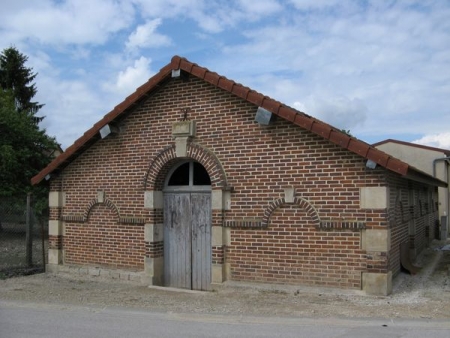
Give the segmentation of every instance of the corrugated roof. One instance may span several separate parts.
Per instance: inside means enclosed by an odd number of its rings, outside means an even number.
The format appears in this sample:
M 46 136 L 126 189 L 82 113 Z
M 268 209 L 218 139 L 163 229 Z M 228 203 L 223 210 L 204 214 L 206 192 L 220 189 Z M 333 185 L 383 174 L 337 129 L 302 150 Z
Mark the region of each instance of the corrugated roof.
M 415 177 L 411 172 L 419 172 L 421 177 L 428 176 L 433 183 L 439 185 L 446 184 L 421 172 L 396 158 L 389 155 L 364 142 L 349 135 L 332 126 L 283 104 L 273 99 L 198 65 L 178 56 L 174 56 L 169 64 L 164 67 L 155 75 L 100 120 L 63 153 L 54 160 L 31 180 L 32 184 L 37 184 L 54 171 L 63 169 L 67 165 L 94 142 L 99 139 L 99 130 L 107 124 L 125 115 L 132 107 L 158 89 L 159 85 L 171 78 L 171 71 L 180 69 L 187 73 L 235 95 L 255 105 L 263 108 L 278 116 L 318 135 L 348 150 L 376 163 L 384 168 L 401 175 Z

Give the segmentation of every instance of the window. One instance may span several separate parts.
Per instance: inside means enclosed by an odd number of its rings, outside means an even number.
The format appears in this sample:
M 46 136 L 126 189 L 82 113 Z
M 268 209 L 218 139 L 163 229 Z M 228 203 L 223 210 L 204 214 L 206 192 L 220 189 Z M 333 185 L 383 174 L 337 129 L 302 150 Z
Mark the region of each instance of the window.
M 195 188 L 195 190 L 201 189 L 201 187 L 208 188 L 206 189 L 210 190 L 211 182 L 208 172 L 206 170 L 200 163 L 191 161 L 192 162 L 185 162 L 179 165 L 170 171 L 166 183 L 166 190 L 179 190 L 179 188 L 186 188 L 190 190 Z
M 170 177 L 170 178 L 168 182 L 168 186 L 189 186 L 190 162 L 188 162 L 181 165 L 177 168 L 175 170 Z

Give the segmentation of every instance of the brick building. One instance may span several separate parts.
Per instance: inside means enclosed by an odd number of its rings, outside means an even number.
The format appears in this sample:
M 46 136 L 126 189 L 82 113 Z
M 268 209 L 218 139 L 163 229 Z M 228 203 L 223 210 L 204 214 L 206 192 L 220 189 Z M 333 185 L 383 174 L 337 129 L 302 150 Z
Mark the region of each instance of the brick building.
M 391 291 L 392 279 L 400 270 L 400 244 L 407 242 L 418 251 L 426 247 L 430 239 L 430 230 L 436 219 L 436 188 L 446 184 L 401 161 L 316 119 L 175 55 L 169 64 L 104 117 L 31 181 L 34 185 L 48 180 L 50 187 L 50 205 L 48 269 L 52 271 L 70 269 L 125 278 L 139 278 L 145 283 L 208 291 L 214 284 L 229 280 L 316 285 L 365 290 L 370 293 L 387 294 Z

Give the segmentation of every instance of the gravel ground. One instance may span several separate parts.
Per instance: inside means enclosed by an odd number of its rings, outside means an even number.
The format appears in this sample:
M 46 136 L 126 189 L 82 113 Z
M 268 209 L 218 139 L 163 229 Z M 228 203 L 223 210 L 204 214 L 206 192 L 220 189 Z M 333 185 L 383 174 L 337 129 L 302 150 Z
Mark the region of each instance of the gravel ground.
M 426 249 L 417 259 L 416 265 L 423 267 L 419 274 L 413 276 L 403 273 L 395 279 L 393 294 L 387 297 L 369 296 L 360 291 L 353 291 L 324 288 L 318 288 L 281 285 L 254 284 L 227 282 L 218 290 L 211 292 L 197 292 L 148 287 L 129 282 L 117 280 L 106 280 L 96 276 L 84 276 L 69 274 L 38 274 L 0 280 L 0 300 L 11 300 L 38 303 L 70 304 L 91 307 L 124 307 L 162 312 L 249 315 L 304 317 L 326 317 L 397 318 L 450 319 L 450 251 L 439 250 L 445 243 L 436 241 L 431 249 Z

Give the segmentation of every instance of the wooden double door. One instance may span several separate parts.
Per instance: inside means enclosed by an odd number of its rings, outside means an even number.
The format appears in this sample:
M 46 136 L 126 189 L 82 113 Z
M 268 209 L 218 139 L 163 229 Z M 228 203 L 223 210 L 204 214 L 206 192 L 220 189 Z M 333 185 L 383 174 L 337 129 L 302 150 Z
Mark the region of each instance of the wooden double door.
M 166 192 L 164 195 L 164 277 L 166 286 L 196 290 L 209 290 L 211 282 L 211 192 Z

